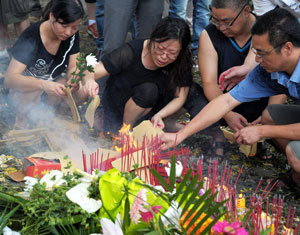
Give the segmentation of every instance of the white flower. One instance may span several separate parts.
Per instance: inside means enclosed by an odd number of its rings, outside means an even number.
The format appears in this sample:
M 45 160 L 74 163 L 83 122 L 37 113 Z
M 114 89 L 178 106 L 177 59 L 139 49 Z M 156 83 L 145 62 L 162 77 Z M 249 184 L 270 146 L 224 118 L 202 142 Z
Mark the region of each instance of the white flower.
M 155 187 L 154 185 L 154 189 L 159 190 L 157 191 L 165 192 L 164 188 L 160 185 L 156 185 Z
M 88 66 L 90 66 L 94 67 L 98 64 L 97 59 L 96 57 L 91 54 L 90 53 L 87 57 L 86 55 L 86 61 Z
M 59 186 L 67 182 L 63 179 L 62 180 L 63 174 L 64 173 L 58 170 L 52 170 L 43 176 L 40 181 L 40 184 L 46 183 L 46 190 L 50 190 L 55 186 Z
M 100 200 L 96 201 L 95 199 L 87 197 L 89 196 L 88 187 L 91 185 L 88 183 L 80 183 L 72 188 L 66 192 L 66 197 L 67 195 L 68 199 L 77 204 L 83 209 L 87 211 L 88 213 L 92 213 L 98 211 L 102 205 L 102 203 Z
M 123 233 L 121 227 L 121 218 L 119 213 L 116 218 L 115 224 L 110 220 L 106 218 L 102 218 L 100 221 L 103 232 L 103 235 L 123 235 Z
M 177 161 L 176 164 L 176 169 L 175 167 L 176 171 L 176 177 L 180 177 L 182 173 L 183 167 L 181 162 L 179 161 Z M 170 175 L 170 169 L 171 165 L 169 161 L 168 166 L 169 167 L 165 167 L 166 172 L 169 177 Z
M 31 191 L 33 187 L 38 181 L 37 179 L 29 176 L 25 176 L 27 177 L 24 177 L 26 188 L 25 186 L 24 191 L 29 192 L 27 191 Z
M 161 218 L 162 221 L 165 227 L 166 226 L 170 224 L 170 223 L 176 226 L 176 228 L 180 230 L 179 222 L 182 211 L 182 209 L 178 206 L 178 202 L 176 201 L 172 201 L 171 205 Z
M 18 232 L 16 232 L 12 230 L 7 226 L 5 227 L 4 227 L 3 231 L 3 235 L 22 235 Z

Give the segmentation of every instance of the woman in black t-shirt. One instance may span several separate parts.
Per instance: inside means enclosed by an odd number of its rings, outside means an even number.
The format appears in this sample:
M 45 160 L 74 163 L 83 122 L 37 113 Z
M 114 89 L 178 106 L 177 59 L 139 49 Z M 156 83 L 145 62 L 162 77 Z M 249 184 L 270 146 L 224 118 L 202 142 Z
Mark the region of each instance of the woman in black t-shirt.
M 103 128 L 105 132 L 107 131 L 115 133 L 120 129 L 123 123 L 133 125 L 138 123 L 138 120 L 152 118 L 153 125 L 164 128 L 164 124 L 163 119 L 175 113 L 187 103 L 187 99 L 192 82 L 192 60 L 189 45 L 191 39 L 189 27 L 185 21 L 181 19 L 166 17 L 160 21 L 151 34 L 150 39 L 144 40 L 134 40 L 115 50 L 103 56 L 100 63 L 95 68 L 95 79 L 101 78 L 110 74 L 104 93 L 102 101 L 104 106 L 104 123 Z
M 15 128 L 26 128 L 30 120 L 27 119 L 37 110 L 42 106 L 37 106 L 43 93 L 48 95 L 48 103 L 56 105 L 61 103 L 62 98 L 66 97 L 65 90 L 65 85 L 68 84 L 72 86 L 72 92 L 82 99 L 87 96 L 87 91 L 80 85 L 70 84 L 71 73 L 76 69 L 76 58 L 79 53 L 79 35 L 78 30 L 84 14 L 84 10 L 80 0 L 51 0 L 47 6 L 48 11 L 46 12 L 44 21 L 34 24 L 24 31 L 12 49 L 12 59 L 9 66 L 5 80 L 5 84 L 9 88 L 12 99 L 16 107 L 16 119 Z M 68 68 L 67 78 L 62 78 L 62 73 Z M 90 79 L 87 75 L 83 83 Z M 95 86 L 89 86 L 96 89 Z

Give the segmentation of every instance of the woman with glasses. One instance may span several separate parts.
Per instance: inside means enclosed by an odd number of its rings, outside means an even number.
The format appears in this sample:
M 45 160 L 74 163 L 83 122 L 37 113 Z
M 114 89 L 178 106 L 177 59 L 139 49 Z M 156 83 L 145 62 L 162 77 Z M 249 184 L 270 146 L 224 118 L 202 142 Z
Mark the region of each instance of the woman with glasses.
M 219 76 L 225 71 L 232 67 L 242 65 L 249 52 L 251 41 L 251 28 L 256 19 L 255 15 L 251 13 L 251 11 L 248 0 L 212 0 L 211 7 L 211 22 L 202 33 L 200 37 L 198 55 L 198 60 L 199 68 L 203 83 L 203 87 L 206 98 L 210 101 L 224 93 L 219 87 L 218 80 Z M 223 120 L 221 121 L 221 125 L 227 125 L 235 132 L 252 122 L 257 123 L 262 112 L 266 107 L 268 103 L 268 98 L 258 100 L 248 103 L 244 103 L 225 115 Z M 281 100 L 277 102 L 282 102 Z
M 76 58 L 79 53 L 79 27 L 84 15 L 84 10 L 80 0 L 53 0 L 48 3 L 45 12 L 45 20 L 34 24 L 25 30 L 12 48 L 12 59 L 9 66 L 5 80 L 5 84 L 10 89 L 10 93 L 16 108 L 16 119 L 15 128 L 28 128 L 29 121 L 36 120 L 33 113 L 38 112 L 38 115 L 44 115 L 43 111 L 39 110 L 44 106 L 39 106 L 40 100 L 45 100 L 49 104 L 53 104 L 57 109 L 62 103 L 62 99 L 66 97 L 65 89 L 67 84 L 71 85 L 75 96 L 80 99 L 87 98 L 88 92 L 81 85 L 80 87 L 75 84 L 71 84 L 72 73 L 76 68 Z M 63 74 L 67 68 L 67 77 Z
M 163 119 L 175 113 L 183 106 L 193 103 L 194 102 L 187 102 L 189 93 L 193 78 L 192 73 L 192 60 L 189 45 L 191 41 L 191 37 L 189 27 L 185 21 L 178 18 L 166 17 L 159 22 L 152 32 L 150 38 L 145 40 L 134 40 L 113 51 L 103 56 L 95 69 L 95 78 L 98 79 L 108 75 L 109 76 L 102 100 L 104 107 L 104 120 L 103 131 L 108 132 L 117 133 L 123 123 L 133 125 L 137 124 L 139 120 L 152 118 L 154 125 L 164 128 L 164 124 Z M 199 112 L 195 111 L 195 115 Z

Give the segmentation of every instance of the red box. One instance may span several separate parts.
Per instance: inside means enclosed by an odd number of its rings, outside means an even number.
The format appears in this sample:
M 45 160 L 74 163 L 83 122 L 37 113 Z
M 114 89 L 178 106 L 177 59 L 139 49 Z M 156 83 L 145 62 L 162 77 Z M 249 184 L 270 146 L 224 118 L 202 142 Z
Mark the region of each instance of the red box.
M 35 177 L 37 174 L 39 178 L 41 178 L 47 173 L 52 170 L 61 170 L 61 168 L 60 161 L 57 159 L 52 160 L 40 158 L 36 158 L 24 157 L 24 160 L 22 172 L 27 176 Z
M 57 159 L 49 159 L 28 157 L 24 157 L 23 167 L 21 171 L 20 171 L 9 173 L 6 175 L 9 177 L 13 180 L 17 182 L 19 182 L 24 181 L 24 177 L 27 176 L 35 177 L 36 175 L 40 178 L 41 178 L 47 173 L 52 170 L 61 170 L 61 165 L 59 160 Z

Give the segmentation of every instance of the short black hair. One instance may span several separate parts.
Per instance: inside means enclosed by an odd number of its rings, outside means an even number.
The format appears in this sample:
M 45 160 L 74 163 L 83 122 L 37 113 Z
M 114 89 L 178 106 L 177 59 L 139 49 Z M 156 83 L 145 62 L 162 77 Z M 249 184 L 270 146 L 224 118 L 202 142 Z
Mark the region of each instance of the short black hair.
M 274 47 L 277 52 L 280 52 L 281 48 L 286 42 L 290 42 L 296 47 L 300 47 L 300 24 L 297 18 L 293 14 L 286 10 L 281 8 L 277 8 L 266 13 L 260 17 L 258 19 L 253 26 L 251 30 L 252 35 L 262 35 L 268 33 L 268 39 L 270 44 Z
M 212 0 L 211 3 L 211 7 L 218 8 L 216 9 L 223 8 L 233 8 L 237 10 L 239 10 L 246 5 L 250 4 L 249 3 L 249 0 Z
M 60 19 L 59 20 L 59 23 L 66 24 L 72 23 L 73 22 L 84 17 L 84 9 L 80 0 L 51 0 L 47 5 L 44 10 L 43 15 L 44 20 L 48 20 L 51 11 L 53 15 L 56 20 Z

